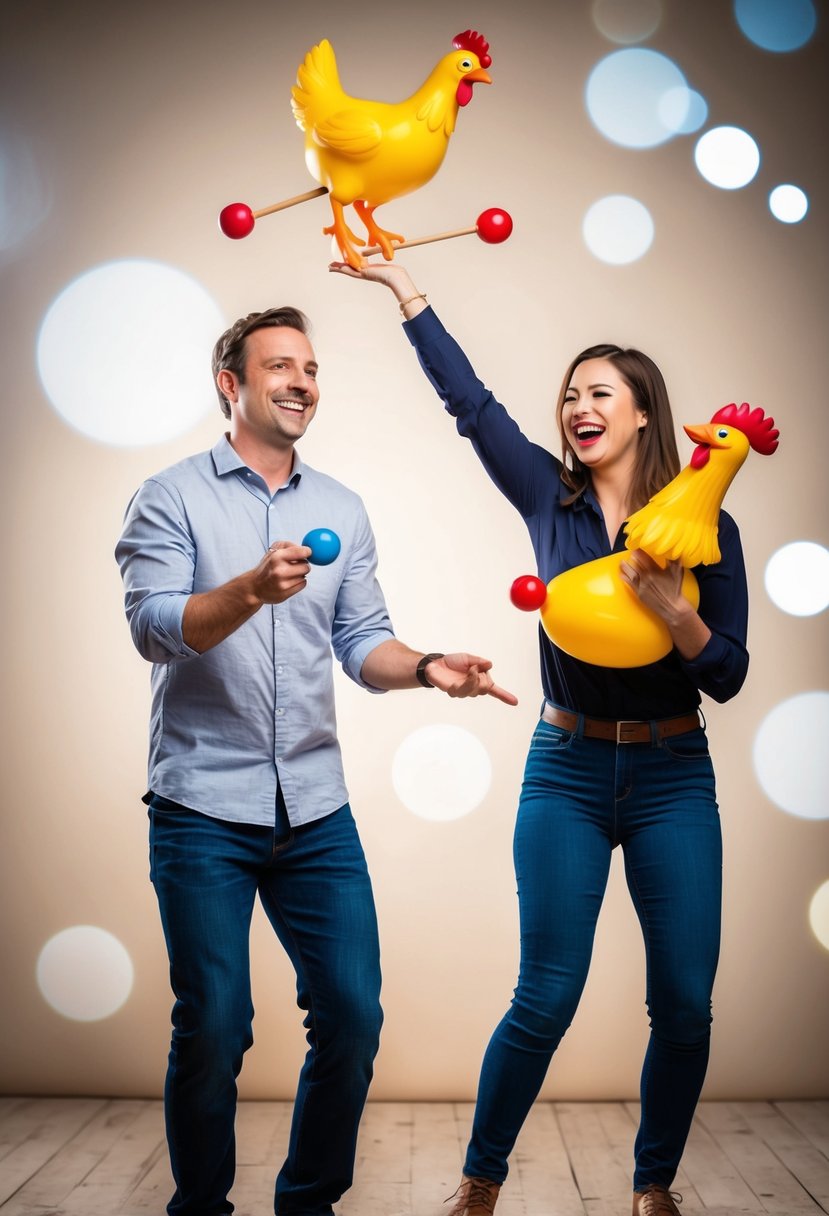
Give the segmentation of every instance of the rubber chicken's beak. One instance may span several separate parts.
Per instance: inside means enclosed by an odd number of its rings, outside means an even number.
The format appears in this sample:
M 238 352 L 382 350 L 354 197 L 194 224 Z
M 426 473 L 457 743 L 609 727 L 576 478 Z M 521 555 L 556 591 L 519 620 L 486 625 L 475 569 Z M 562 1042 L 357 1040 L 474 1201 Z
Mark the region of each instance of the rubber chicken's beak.
M 696 443 L 705 445 L 710 448 L 723 448 L 729 446 L 721 442 L 717 437 L 717 431 L 719 428 L 711 424 L 701 424 L 696 426 L 684 426 L 685 433 Z
M 698 445 L 692 454 L 690 466 L 695 469 L 700 469 L 707 465 L 711 448 L 724 448 L 728 446 L 720 441 L 717 437 L 718 428 L 712 424 L 702 424 L 695 426 L 684 426 L 685 433 Z
M 470 84 L 475 83 L 482 83 L 491 84 L 492 80 L 488 73 L 484 69 L 480 68 L 466 73 L 462 80 Z

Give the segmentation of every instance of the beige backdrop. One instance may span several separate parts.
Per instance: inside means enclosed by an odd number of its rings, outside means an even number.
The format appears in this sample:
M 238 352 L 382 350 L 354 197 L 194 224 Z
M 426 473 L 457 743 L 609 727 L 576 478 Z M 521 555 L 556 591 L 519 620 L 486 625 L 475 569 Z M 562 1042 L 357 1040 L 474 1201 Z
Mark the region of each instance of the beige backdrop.
M 665 369 L 678 421 L 703 421 L 723 402 L 746 399 L 776 415 L 784 440 L 772 462 L 751 455 L 726 504 L 742 526 L 752 596 L 751 671 L 739 700 L 722 707 L 706 703 L 726 839 L 726 905 L 708 1097 L 808 1097 L 827 1092 L 827 955 L 808 928 L 809 899 L 829 875 L 826 823 L 784 815 L 759 788 L 751 752 L 758 726 L 779 700 L 827 685 L 825 614 L 799 620 L 776 609 L 763 590 L 764 563 L 781 544 L 803 538 L 827 543 L 825 18 L 812 45 L 792 55 L 766 55 L 741 38 L 725 0 L 696 5 L 669 0 L 651 45 L 674 57 L 710 105 L 709 124 L 743 124 L 758 138 L 764 159 L 755 182 L 732 193 L 707 185 L 692 166 L 693 136 L 639 153 L 610 144 L 590 125 L 582 98 L 591 65 L 616 47 L 595 29 L 588 3 L 421 0 L 417 5 L 157 2 L 139 4 L 47 1 L 5 12 L 1 78 L 6 123 L 30 148 L 51 193 L 51 212 L 4 260 L 4 641 L 3 978 L 0 1083 L 7 1092 L 158 1095 L 170 1025 L 165 953 L 147 872 L 144 791 L 149 669 L 131 648 L 112 551 L 127 498 L 146 475 L 213 442 L 223 427 L 218 408 L 176 441 L 133 449 L 105 447 L 68 428 L 48 405 L 33 358 L 39 323 L 57 292 L 90 267 L 121 258 L 152 258 L 189 272 L 211 292 L 227 319 L 273 303 L 296 302 L 313 318 L 322 402 L 301 454 L 362 493 L 377 529 L 383 586 L 399 636 L 422 649 L 470 648 L 489 655 L 522 704 L 455 703 L 421 691 L 373 698 L 339 679 L 339 715 L 349 788 L 374 877 L 382 933 L 386 1020 L 374 1098 L 470 1098 L 487 1035 L 509 1001 L 517 960 L 517 916 L 509 845 L 524 754 L 540 699 L 535 623 L 508 604 L 509 582 L 533 564 L 522 522 L 490 484 L 420 373 L 385 292 L 327 276 L 326 203 L 317 201 L 260 222 L 249 240 L 230 243 L 216 231 L 218 209 L 237 198 L 262 206 L 311 187 L 287 97 L 302 55 L 323 36 L 333 41 L 349 91 L 395 100 L 417 87 L 458 30 L 474 24 L 491 41 L 493 82 L 461 113 L 445 165 L 427 189 L 387 207 L 386 221 L 412 235 L 465 226 L 491 204 L 511 210 L 517 227 L 510 243 L 492 249 L 471 238 L 412 251 L 405 261 L 489 382 L 535 440 L 554 445 L 551 407 L 563 367 L 574 352 L 600 339 L 644 346 Z M 634 1097 L 647 1033 L 642 944 L 616 854 L 587 991 L 543 1093 L 560 1098 Z M 409 813 L 391 787 L 391 757 L 412 729 L 435 721 L 461 725 L 479 737 L 493 760 L 493 785 L 478 810 L 451 823 L 429 823 Z M 124 943 L 136 968 L 132 996 L 113 1017 L 85 1023 L 62 1018 L 40 996 L 34 973 L 43 943 L 65 927 L 100 925 Z M 241 1077 L 243 1097 L 290 1097 L 304 1044 L 289 967 L 259 912 L 252 937 L 256 1041 Z M 579 234 L 585 208 L 608 193 L 633 193 L 656 220 L 656 242 L 642 261 L 614 269 L 589 255 Z M 764 198 L 777 181 L 800 182 L 812 199 L 808 220 L 791 228 L 770 218 Z M 150 397 L 166 370 L 140 342 L 114 381 L 141 378 Z

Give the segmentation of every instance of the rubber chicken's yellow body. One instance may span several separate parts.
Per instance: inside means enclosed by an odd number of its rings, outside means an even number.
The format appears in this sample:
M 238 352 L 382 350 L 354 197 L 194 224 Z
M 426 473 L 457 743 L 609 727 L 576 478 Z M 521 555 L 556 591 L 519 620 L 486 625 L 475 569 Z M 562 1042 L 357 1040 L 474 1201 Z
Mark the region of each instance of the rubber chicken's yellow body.
M 611 554 L 565 571 L 549 582 L 547 598 L 540 611 L 545 631 L 560 649 L 573 656 L 596 665 L 612 667 L 636 667 L 654 662 L 669 652 L 673 645 L 667 625 L 659 616 L 644 605 L 634 590 L 623 581 L 619 568 L 629 555 L 624 552 Z M 699 587 L 694 574 L 686 570 L 683 579 L 682 593 L 695 609 L 699 606 Z

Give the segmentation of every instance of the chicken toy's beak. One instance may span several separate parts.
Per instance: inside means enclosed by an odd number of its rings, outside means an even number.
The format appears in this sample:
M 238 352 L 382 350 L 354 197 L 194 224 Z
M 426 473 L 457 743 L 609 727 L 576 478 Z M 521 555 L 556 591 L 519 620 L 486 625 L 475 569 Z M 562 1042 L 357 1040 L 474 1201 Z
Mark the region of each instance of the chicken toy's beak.
M 472 98 L 473 93 L 472 84 L 477 83 L 492 84 L 492 79 L 484 69 L 480 68 L 469 72 L 461 79 L 456 92 L 456 100 L 460 106 L 466 106 Z
M 696 426 L 684 426 L 683 428 L 688 436 L 698 445 L 693 452 L 690 462 L 690 466 L 695 469 L 700 469 L 707 464 L 711 448 L 724 448 L 729 446 L 717 439 L 717 430 L 722 429 L 710 424 L 703 424 Z

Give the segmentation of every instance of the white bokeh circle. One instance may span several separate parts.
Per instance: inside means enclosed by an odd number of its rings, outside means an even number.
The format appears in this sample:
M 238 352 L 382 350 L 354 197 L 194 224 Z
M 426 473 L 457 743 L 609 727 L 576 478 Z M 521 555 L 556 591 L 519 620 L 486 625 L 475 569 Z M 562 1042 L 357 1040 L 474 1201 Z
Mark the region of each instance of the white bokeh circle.
M 481 804 L 491 786 L 492 768 L 488 752 L 482 742 L 468 730 L 451 724 L 435 724 L 416 729 L 405 738 L 395 752 L 392 767 L 392 782 L 397 795 L 409 811 L 422 818 L 434 821 L 450 821 L 464 816 Z
M 809 819 L 829 819 L 829 691 L 811 691 L 796 695 L 778 704 L 764 719 L 755 737 L 753 752 L 754 768 L 761 787 L 768 798 L 784 811 L 797 817 Z
M 713 185 L 721 189 L 730 190 L 744 188 L 756 175 L 760 162 L 759 148 L 753 138 L 741 128 L 730 126 L 720 126 L 707 131 L 697 142 L 694 155 L 697 167 L 702 176 Z
M 218 405 L 210 369 L 212 347 L 225 326 L 220 309 L 205 288 L 192 277 L 167 264 L 140 260 L 126 260 L 100 265 L 71 282 L 51 304 L 42 322 L 37 343 L 37 359 L 41 382 L 58 415 L 86 437 L 114 446 L 140 446 L 164 442 L 187 431 Z
M 626 147 L 644 148 L 657 146 L 672 138 L 677 132 L 665 124 L 659 113 L 660 99 L 672 89 L 688 89 L 685 77 L 673 61 L 656 51 L 637 47 L 615 51 L 599 61 L 590 73 L 585 92 L 585 100 L 589 116 L 596 127 L 608 140 Z
M 610 40 L 622 44 L 631 44 L 645 40 L 657 30 L 662 17 L 662 0 L 594 0 L 592 7 L 592 16 L 597 29 Z
M 809 911 L 809 922 L 813 933 L 822 946 L 829 951 L 829 879 L 817 889 L 810 902 Z
M 591 253 L 600 260 L 613 265 L 628 264 L 641 258 L 651 246 L 654 235 L 654 225 L 650 213 L 642 203 L 632 197 L 624 195 L 613 195 L 597 200 L 586 212 L 582 226 L 583 239 Z
M 770 598 L 781 610 L 795 616 L 811 616 L 824 611 L 829 605 L 829 550 L 817 543 L 808 541 L 797 541 L 786 545 L 777 550 L 768 561 L 765 571 L 765 587 Z
M 801 188 L 789 183 L 784 183 L 774 188 L 769 195 L 769 207 L 774 217 L 781 222 L 789 224 L 798 223 L 803 220 L 808 211 L 809 203 L 807 195 Z
M 130 955 L 120 941 L 108 931 L 93 925 L 77 925 L 61 931 L 46 942 L 39 955 L 36 971 L 37 981 L 42 994 L 52 1008 L 69 1019 L 86 1022 L 104 1019 L 116 1012 L 129 997 L 133 984 L 134 972 Z

